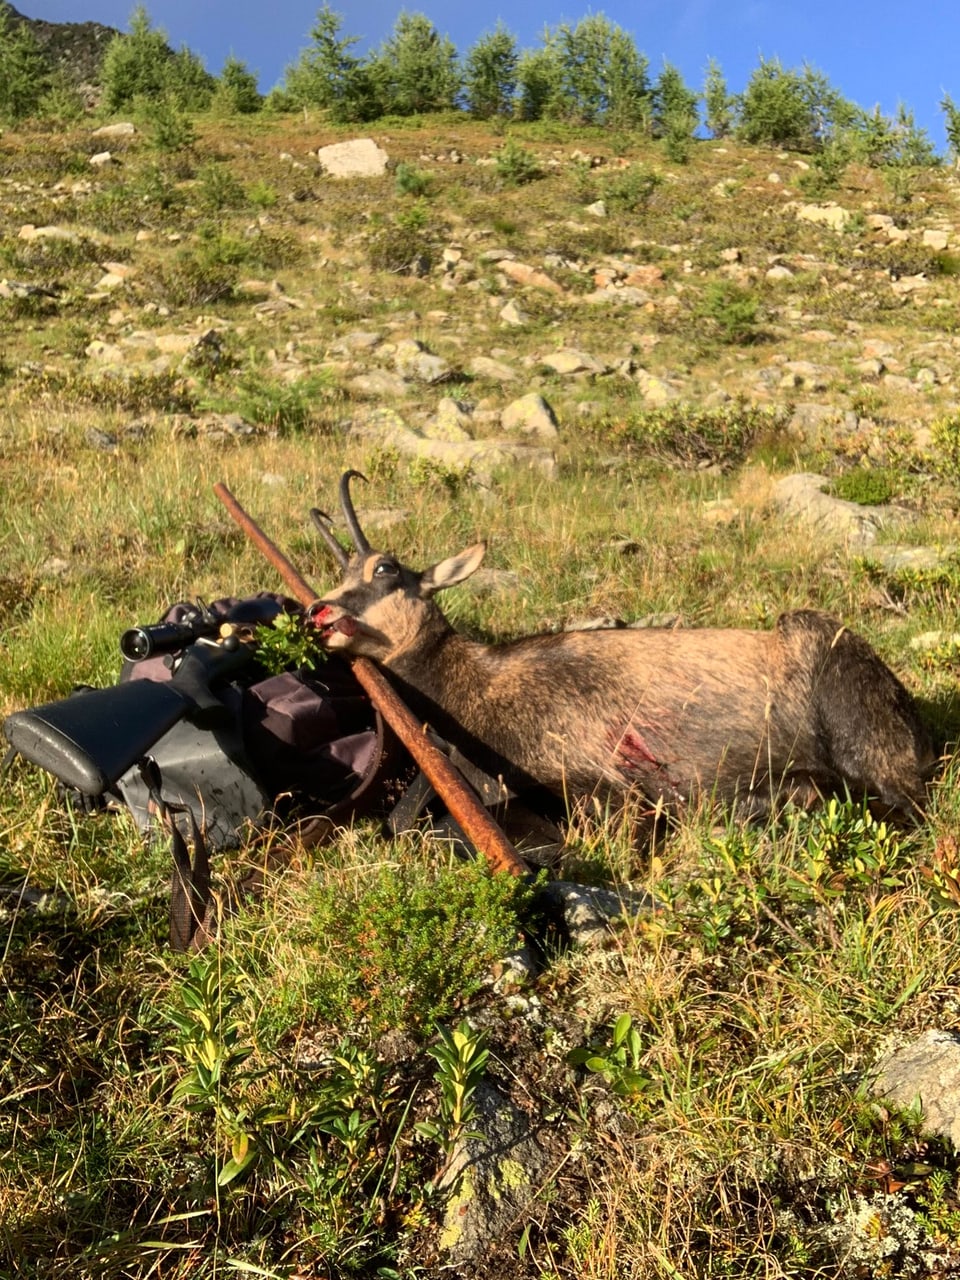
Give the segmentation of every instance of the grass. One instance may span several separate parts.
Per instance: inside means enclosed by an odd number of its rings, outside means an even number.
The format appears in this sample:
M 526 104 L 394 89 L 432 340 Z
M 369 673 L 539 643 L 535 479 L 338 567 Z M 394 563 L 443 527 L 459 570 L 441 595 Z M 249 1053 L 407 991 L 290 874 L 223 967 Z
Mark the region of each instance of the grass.
M 90 174 L 91 191 L 54 191 L 89 149 L 85 127 L 58 139 L 24 129 L 0 137 L 2 274 L 55 290 L 53 297 L 2 300 L 0 440 L 0 714 L 117 678 L 119 633 L 185 598 L 249 594 L 280 585 L 211 495 L 222 479 L 320 591 L 335 573 L 306 513 L 332 504 L 340 471 L 364 463 L 350 439 L 352 363 L 377 364 L 339 349 L 353 331 L 420 340 L 456 368 L 497 349 L 520 373 L 514 394 L 540 389 L 560 418 L 556 476 L 505 468 L 486 489 L 382 457 L 358 505 L 393 512 L 389 549 L 421 566 L 485 537 L 488 567 L 515 573 L 515 583 L 450 592 L 449 615 L 470 633 L 496 639 L 592 617 L 678 614 L 687 625 L 769 626 L 784 608 L 824 607 L 865 635 L 918 696 L 942 738 L 957 740 L 957 566 L 891 571 L 783 522 L 769 503 L 774 480 L 804 466 L 830 474 L 838 494 L 858 502 L 894 499 L 918 510 L 902 539 L 948 548 L 958 543 L 956 354 L 941 332 L 960 304 L 956 274 L 920 244 L 920 196 L 906 209 L 916 239 L 893 253 L 859 216 L 842 236 L 797 220 L 765 175 L 786 162 L 763 149 L 695 142 L 682 166 L 642 137 L 611 138 L 561 125 L 510 125 L 509 147 L 487 126 L 456 117 L 370 125 L 399 167 L 382 179 L 338 184 L 318 174 L 309 152 L 348 133 L 294 117 L 195 122 L 197 139 L 168 174 L 145 141 L 129 143 L 119 175 Z M 660 843 L 638 849 L 601 817 L 574 827 L 562 870 L 585 881 L 650 892 L 661 908 L 621 923 L 602 948 L 564 948 L 548 935 L 542 974 L 512 998 L 492 988 L 502 957 L 541 925 L 527 894 L 454 860 L 446 844 L 423 835 L 390 842 L 362 823 L 319 852 L 286 837 L 217 858 L 217 889 L 225 895 L 271 858 L 263 894 L 228 919 L 216 944 L 189 960 L 167 950 L 168 855 L 120 815 L 74 813 L 45 776 L 14 762 L 0 787 L 0 1272 L 35 1279 L 441 1276 L 444 1194 L 437 1186 L 457 1133 L 470 1123 L 473 1060 L 551 1140 L 556 1159 L 504 1237 L 468 1272 L 481 1280 L 949 1274 L 960 1262 L 956 1153 L 871 1096 L 863 1080 L 883 1050 L 929 1026 L 955 1027 L 960 889 L 953 757 L 920 828 L 894 834 L 850 803 L 745 829 L 730 815 L 686 814 Z M 581 300 L 609 259 L 663 267 L 649 305 L 610 310 Z M 571 286 L 563 294 L 516 291 L 530 323 L 505 332 L 496 317 L 514 290 L 480 254 L 504 247 Z M 866 342 L 885 343 L 904 369 L 938 365 L 938 382 L 922 393 L 862 380 L 854 365 Z M 808 443 L 790 425 L 797 397 L 859 416 L 858 428 Z M 614 372 L 587 383 L 540 375 L 543 355 L 567 346 L 601 356 Z M 858 214 L 890 203 L 881 175 L 850 165 L 831 196 Z M 156 335 L 220 332 L 222 357 L 157 359 Z M 834 366 L 830 392 L 781 390 L 779 365 L 792 359 Z M 183 421 L 209 411 L 240 413 L 256 431 L 221 441 Z M 679 400 L 652 406 L 632 382 L 627 362 L 684 389 Z M 935 172 L 921 193 L 937 216 L 960 222 L 955 186 Z M 889 274 L 922 268 L 936 277 L 920 304 L 896 292 Z M 419 424 L 451 389 L 417 387 L 399 411 Z M 456 397 L 501 408 L 514 389 L 463 380 Z M 477 269 L 452 291 L 440 287 L 448 243 Z M 133 270 L 108 299 L 91 299 L 106 260 Z M 122 363 L 106 373 L 84 354 L 93 340 L 121 346 Z M 25 222 L 76 230 L 78 240 L 20 241 Z M 764 274 L 776 253 L 796 275 L 771 287 Z M 422 160 L 443 143 L 467 157 L 461 166 Z M 606 164 L 586 172 L 569 154 L 588 145 Z M 589 197 L 608 203 L 605 220 L 582 214 Z M 924 650 L 909 642 L 930 630 L 944 637 Z

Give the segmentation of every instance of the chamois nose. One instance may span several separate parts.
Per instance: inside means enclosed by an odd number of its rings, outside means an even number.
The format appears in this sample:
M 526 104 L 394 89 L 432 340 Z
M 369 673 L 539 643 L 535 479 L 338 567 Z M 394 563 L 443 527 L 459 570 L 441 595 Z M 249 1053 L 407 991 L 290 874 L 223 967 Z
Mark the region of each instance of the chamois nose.
M 345 614 L 335 606 L 323 601 L 318 601 L 308 607 L 306 614 L 307 621 L 315 627 L 321 634 L 321 640 L 330 636 L 333 632 L 337 632 L 349 638 L 355 635 L 360 628 L 357 620 L 348 614 Z
M 329 616 L 333 613 L 332 607 L 324 601 L 318 601 L 308 607 L 306 615 L 307 620 L 315 626 L 323 625 L 327 621 L 331 620 Z

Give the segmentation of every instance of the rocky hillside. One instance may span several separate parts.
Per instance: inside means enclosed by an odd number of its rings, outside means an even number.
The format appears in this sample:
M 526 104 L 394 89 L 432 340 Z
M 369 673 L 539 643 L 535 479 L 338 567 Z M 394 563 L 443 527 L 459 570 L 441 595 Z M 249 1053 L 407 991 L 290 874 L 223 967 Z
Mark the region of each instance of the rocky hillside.
M 364 528 L 419 568 L 483 537 L 486 566 L 449 596 L 457 627 L 486 639 L 570 627 L 706 625 L 769 629 L 783 609 L 823 608 L 868 638 L 916 696 L 945 755 L 922 822 L 901 831 L 852 800 L 754 825 L 698 809 L 645 839 L 597 808 L 575 813 L 541 912 L 521 916 L 528 946 L 515 951 L 521 910 L 428 833 L 393 841 L 363 823 L 317 851 L 287 837 L 216 860 L 225 903 L 255 878 L 264 892 L 189 969 L 164 951 L 169 865 L 111 813 L 70 815 L 35 771 L 16 764 L 0 790 L 7 1000 L 0 1029 L 11 1062 L 0 1111 L 0 1272 L 47 1280 L 75 1274 L 215 1280 L 225 1264 L 269 1276 L 419 1276 L 427 1280 L 669 1280 L 678 1277 L 944 1277 L 960 1275 L 958 1168 L 960 814 L 954 745 L 960 737 L 960 185 L 947 168 L 818 170 L 810 156 L 729 142 L 695 142 L 682 162 L 653 140 L 548 124 L 493 127 L 452 115 L 372 124 L 365 139 L 308 116 L 197 117 L 147 107 L 139 117 L 0 136 L 0 714 L 116 679 L 118 634 L 175 600 L 274 589 L 275 573 L 231 526 L 210 491 L 222 478 L 322 591 L 335 572 L 308 523 L 311 505 L 332 511 L 340 472 L 355 467 Z
M 111 39 L 119 33 L 116 29 L 96 22 L 78 22 L 56 23 L 27 17 L 5 0 L 0 0 L 0 8 L 6 11 L 13 25 L 25 24 L 30 29 L 42 51 L 46 54 L 51 66 L 62 72 L 70 83 L 86 90 L 97 86 L 104 54 Z

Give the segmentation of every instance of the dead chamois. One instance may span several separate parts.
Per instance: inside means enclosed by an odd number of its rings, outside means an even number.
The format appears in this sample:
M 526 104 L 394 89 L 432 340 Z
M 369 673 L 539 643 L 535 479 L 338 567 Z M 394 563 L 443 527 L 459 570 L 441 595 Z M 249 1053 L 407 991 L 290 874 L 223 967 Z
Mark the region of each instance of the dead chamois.
M 371 548 L 357 518 L 350 495 L 351 470 L 340 479 L 340 502 L 356 552 L 350 554 L 340 545 L 322 511 L 311 514 L 342 571 L 342 583 L 309 610 L 326 649 L 366 656 L 381 666 L 410 707 L 474 765 L 518 793 L 544 789 L 571 804 L 588 800 L 617 805 L 630 794 L 651 806 L 675 810 L 703 798 L 734 806 L 744 816 L 761 816 L 787 800 L 806 806 L 831 793 L 869 798 L 877 810 L 901 820 L 919 813 L 934 760 L 930 738 L 906 689 L 866 642 L 826 614 L 803 609 L 781 615 L 772 631 L 728 629 L 622 629 L 535 635 L 496 645 L 474 642 L 453 629 L 434 600 L 438 592 L 463 581 L 478 568 L 486 547 L 480 542 L 420 573 Z

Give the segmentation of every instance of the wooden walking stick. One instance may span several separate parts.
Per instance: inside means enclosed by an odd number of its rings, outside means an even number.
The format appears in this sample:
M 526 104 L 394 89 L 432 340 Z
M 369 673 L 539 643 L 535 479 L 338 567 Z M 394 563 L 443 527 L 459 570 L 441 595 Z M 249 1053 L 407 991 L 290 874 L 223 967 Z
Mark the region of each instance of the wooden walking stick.
M 357 656 L 351 659 L 353 673 L 375 707 L 409 753 L 445 804 L 451 816 L 494 871 L 505 871 L 518 876 L 527 875 L 528 869 L 506 836 L 450 761 L 426 736 L 424 726 L 418 722 L 379 669 L 368 658 Z M 319 598 L 317 593 L 241 506 L 223 483 L 216 483 L 212 490 L 241 529 L 277 571 L 291 594 L 306 608 Z

